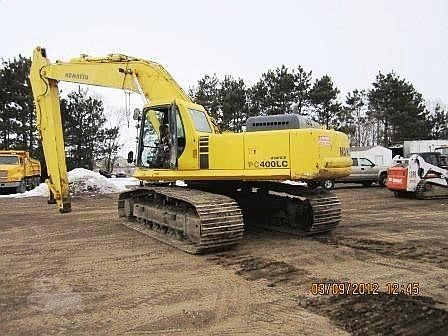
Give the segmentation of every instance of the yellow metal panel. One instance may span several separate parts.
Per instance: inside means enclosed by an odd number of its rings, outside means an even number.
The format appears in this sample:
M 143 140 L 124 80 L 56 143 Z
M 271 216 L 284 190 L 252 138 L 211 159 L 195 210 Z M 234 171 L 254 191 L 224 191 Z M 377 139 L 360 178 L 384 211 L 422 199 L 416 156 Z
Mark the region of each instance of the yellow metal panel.
M 309 129 L 302 130 L 291 130 L 290 134 L 291 150 L 291 172 L 293 179 L 313 179 L 318 177 L 318 164 L 319 148 L 317 144 L 317 139 L 316 132 L 319 130 Z
M 245 153 L 245 168 L 250 170 L 281 169 L 290 168 L 290 155 L 289 130 L 280 130 L 278 131 L 271 131 L 249 132 L 244 133 Z
M 237 179 L 246 180 L 285 180 L 290 178 L 289 169 L 268 169 L 236 170 L 216 170 L 204 169 L 179 171 L 166 169 L 149 169 L 137 168 L 133 176 L 142 180 L 165 180 L 169 181 L 182 180 L 233 180 Z
M 178 170 L 184 170 L 199 169 L 199 161 L 198 144 L 199 134 L 196 130 L 190 117 L 188 109 L 193 109 L 203 111 L 205 112 L 204 108 L 199 105 L 181 100 L 175 100 L 178 107 L 186 139 L 186 144 L 185 148 L 183 152 L 178 159 Z M 204 133 L 204 135 L 211 135 L 211 133 Z
M 292 178 L 305 180 L 312 179 L 318 179 L 333 178 L 340 175 L 347 176 L 350 172 L 351 160 L 349 155 L 349 142 L 347 136 L 342 133 L 334 131 L 321 129 L 305 129 L 301 130 L 291 130 L 291 146 L 292 150 L 291 157 Z
M 229 169 L 240 170 L 244 169 L 244 150 L 243 133 L 223 133 L 225 134 L 211 135 L 209 139 L 209 155 L 210 169 L 222 169 L 226 170 Z

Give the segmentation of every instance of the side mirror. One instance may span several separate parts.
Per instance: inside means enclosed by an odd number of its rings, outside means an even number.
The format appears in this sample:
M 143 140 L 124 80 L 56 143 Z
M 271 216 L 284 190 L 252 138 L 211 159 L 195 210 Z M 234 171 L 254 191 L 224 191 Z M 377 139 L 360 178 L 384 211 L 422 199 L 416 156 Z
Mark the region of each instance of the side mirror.
M 137 108 L 134 109 L 133 119 L 136 120 L 140 120 L 141 110 Z
M 127 162 L 131 164 L 131 162 L 132 164 L 134 160 L 133 151 L 129 151 L 128 154 L 127 158 Z
M 372 162 L 371 167 L 375 167 L 376 165 L 377 164 L 373 163 Z

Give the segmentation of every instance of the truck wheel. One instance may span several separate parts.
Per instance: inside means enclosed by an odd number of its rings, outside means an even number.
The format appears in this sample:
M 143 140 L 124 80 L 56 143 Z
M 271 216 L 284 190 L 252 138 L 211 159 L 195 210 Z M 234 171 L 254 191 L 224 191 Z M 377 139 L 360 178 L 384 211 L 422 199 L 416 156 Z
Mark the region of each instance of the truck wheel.
M 335 182 L 332 180 L 324 180 L 322 183 L 322 187 L 327 190 L 331 190 L 334 189 L 335 185 Z
M 386 186 L 387 180 L 387 173 L 382 173 L 379 178 L 378 183 L 379 185 L 383 187 Z
M 320 183 L 316 181 L 308 181 L 307 184 L 308 188 L 312 189 L 316 189 L 315 188 L 319 187 Z
M 17 188 L 17 193 L 22 193 L 26 192 L 26 183 L 23 179 L 20 183 L 20 184 Z
M 370 187 L 372 185 L 372 181 L 365 181 L 361 183 L 363 184 L 362 185 L 365 187 Z

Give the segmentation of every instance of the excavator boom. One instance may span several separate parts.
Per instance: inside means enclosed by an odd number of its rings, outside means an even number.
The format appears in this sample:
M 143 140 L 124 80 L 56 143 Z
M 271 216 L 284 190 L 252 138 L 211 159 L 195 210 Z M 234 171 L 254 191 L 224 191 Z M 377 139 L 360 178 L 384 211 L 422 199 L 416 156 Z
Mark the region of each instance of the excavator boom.
M 37 124 L 42 141 L 49 177 L 47 181 L 50 191 L 50 202 L 56 202 L 61 212 L 69 212 L 71 208 L 64 148 L 63 134 L 60 110 L 58 83 L 60 81 L 114 88 L 132 91 L 142 95 L 147 102 L 154 100 L 166 100 L 179 99 L 184 101 L 191 102 L 190 98 L 163 67 L 157 63 L 117 54 L 112 54 L 103 58 L 94 58 L 84 55 L 79 58 L 75 58 L 67 62 L 57 62 L 52 64 L 48 59 L 44 48 L 38 47 L 34 50 L 30 74 L 37 115 Z M 154 116 L 150 116 L 155 124 L 157 121 Z

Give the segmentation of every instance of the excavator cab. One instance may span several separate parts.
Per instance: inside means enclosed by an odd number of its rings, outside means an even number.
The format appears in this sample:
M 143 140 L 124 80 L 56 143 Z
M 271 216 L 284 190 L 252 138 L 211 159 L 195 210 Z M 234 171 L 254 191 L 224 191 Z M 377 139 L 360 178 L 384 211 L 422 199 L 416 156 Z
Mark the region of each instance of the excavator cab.
M 143 111 L 143 117 L 141 120 L 138 147 L 137 162 L 137 166 L 142 168 L 157 169 L 178 169 L 178 159 L 185 149 L 186 141 L 185 132 L 178 106 L 175 101 L 170 104 L 148 105 Z
M 218 131 L 203 108 L 199 105 L 188 102 L 175 100 L 170 102 L 164 101 L 156 101 L 145 106 L 139 122 L 138 149 L 136 158 L 137 172 L 143 180 L 150 174 L 157 174 L 157 170 L 164 174 L 175 171 L 188 170 L 204 169 L 204 164 L 200 164 L 208 154 L 199 148 L 203 138 L 207 138 Z

